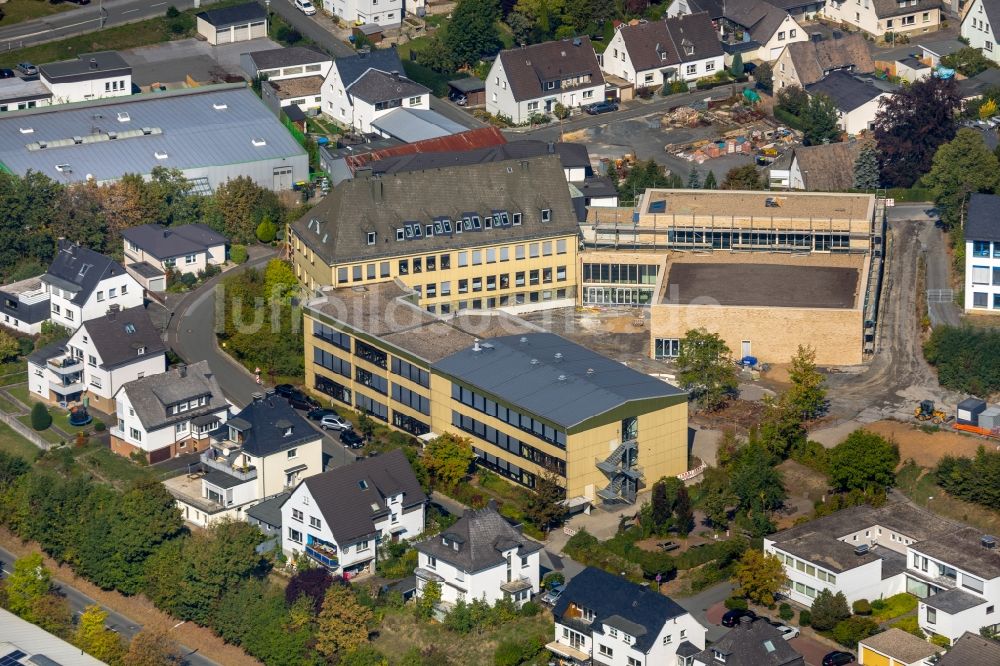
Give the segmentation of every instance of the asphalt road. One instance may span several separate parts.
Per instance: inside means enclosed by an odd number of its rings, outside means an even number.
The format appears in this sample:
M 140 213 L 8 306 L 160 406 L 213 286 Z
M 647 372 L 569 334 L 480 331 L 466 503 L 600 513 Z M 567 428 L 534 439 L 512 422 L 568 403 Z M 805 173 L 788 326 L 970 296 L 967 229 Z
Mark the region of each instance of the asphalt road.
M 352 47 L 340 40 L 326 29 L 313 17 L 308 17 L 294 7 L 290 0 L 270 0 L 270 11 L 276 13 L 299 32 L 336 57 L 343 57 L 352 55 L 356 52 Z
M 104 0 L 92 0 L 90 5 L 82 6 L 47 17 L 0 27 L 0 50 L 12 50 L 31 45 L 54 41 L 71 36 L 97 31 L 102 27 L 110 27 L 139 21 L 164 14 L 168 6 L 172 5 L 182 10 L 194 7 L 196 0 Z M 209 5 L 218 0 L 201 0 L 201 6 Z M 102 11 L 105 18 L 102 25 Z
M 142 629 L 141 625 L 129 618 L 102 606 L 108 614 L 106 624 L 110 628 L 129 641 Z M 81 592 L 60 581 L 56 583 L 57 590 L 67 601 L 74 616 L 82 612 L 89 606 L 95 605 L 97 602 Z M 178 648 L 184 656 L 185 662 L 191 666 L 218 666 L 217 662 L 207 658 L 178 643 Z M 0 569 L 5 577 L 12 572 L 15 555 L 0 547 Z

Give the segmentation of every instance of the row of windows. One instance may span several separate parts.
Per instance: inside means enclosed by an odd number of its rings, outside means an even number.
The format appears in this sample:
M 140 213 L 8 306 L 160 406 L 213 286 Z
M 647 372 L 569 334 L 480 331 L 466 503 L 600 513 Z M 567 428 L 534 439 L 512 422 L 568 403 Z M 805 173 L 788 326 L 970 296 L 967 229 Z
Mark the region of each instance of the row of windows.
M 355 372 L 355 380 L 362 385 L 384 395 L 388 393 L 388 381 L 385 377 L 373 373 L 360 367 L 356 367 Z
M 454 233 L 460 234 L 464 231 L 478 231 L 511 226 L 520 226 L 522 222 L 522 212 L 510 213 L 506 211 L 493 211 L 493 214 L 482 217 L 475 213 L 467 213 L 460 219 L 455 220 L 453 229 L 451 218 L 439 218 L 428 224 L 424 225 L 418 222 L 405 223 L 402 227 L 395 228 L 396 240 L 400 241 L 452 234 L 454 229 Z M 551 209 L 541 209 L 542 222 L 548 222 L 551 218 Z
M 487 468 L 505 477 L 529 488 L 534 488 L 536 480 L 535 475 L 503 459 L 492 455 L 476 447 L 473 447 L 473 452 L 477 457 L 477 464 Z
M 362 394 L 355 394 L 355 406 L 360 411 L 383 421 L 388 421 L 388 409 L 386 405 Z
M 835 585 L 836 583 L 836 576 L 823 570 L 818 568 L 811 564 L 780 552 L 775 552 L 775 554 L 785 565 L 809 576 L 817 578 L 822 581 Z
M 548 289 L 544 290 L 527 292 L 518 292 L 502 296 L 455 301 L 451 303 L 432 304 L 427 306 L 427 312 L 435 313 L 439 311 L 443 314 L 448 314 L 454 309 L 459 310 L 470 309 L 477 310 L 485 308 L 491 309 L 498 306 L 503 307 L 513 304 L 518 305 L 528 302 L 533 303 L 544 302 L 554 299 L 563 299 L 573 296 L 575 290 L 562 288 L 555 290 Z
M 430 384 L 428 372 L 404 360 L 393 357 L 391 364 L 392 372 L 411 381 L 424 387 L 429 387 Z
M 317 375 L 316 380 L 315 389 L 349 406 L 352 404 L 352 391 L 344 385 L 325 377 Z
M 1000 286 L 1000 267 L 994 267 L 982 266 L 973 266 L 971 278 L 972 284 L 977 285 L 987 285 Z
M 387 369 L 387 354 L 383 351 L 365 343 L 359 340 L 355 340 L 355 355 L 364 360 L 383 369 Z
M 565 461 L 545 453 L 525 443 L 471 417 L 452 410 L 452 426 L 474 435 L 497 446 L 515 455 L 531 461 L 542 467 L 565 477 Z
M 351 352 L 351 337 L 344 333 L 333 328 L 327 326 L 317 321 L 313 321 L 313 335 L 337 347 L 345 350 Z
M 850 248 L 850 234 L 751 232 L 710 231 L 672 229 L 667 232 L 668 243 L 674 245 L 711 247 L 717 249 L 725 249 L 745 247 L 767 247 L 801 249 L 814 249 L 818 251 L 824 251 Z
M 658 265 L 612 264 L 601 264 L 583 263 L 583 282 L 638 284 L 655 284 L 658 276 Z
M 430 427 L 421 421 L 403 413 L 393 410 L 393 425 L 418 437 L 430 432 Z
M 680 339 L 673 339 L 655 338 L 655 345 L 654 358 L 658 359 L 669 358 L 674 358 L 679 356 L 680 344 Z
M 532 417 L 498 403 L 458 384 L 452 383 L 452 398 L 474 409 L 520 429 L 561 448 L 566 449 L 566 434 Z
M 973 257 L 991 257 L 991 241 L 973 241 Z M 996 258 L 1000 258 L 1000 242 L 992 243 L 992 256 Z
M 986 292 L 973 292 L 973 308 L 990 308 L 989 299 L 989 294 Z M 993 309 L 1000 309 L 1000 294 L 994 294 L 992 301 L 993 301 L 992 305 Z
M 630 287 L 584 287 L 583 296 L 583 304 L 588 305 L 649 305 L 653 299 L 653 289 Z
M 342 376 L 349 378 L 351 377 L 351 363 L 336 356 L 317 347 L 314 347 L 314 362 L 322 367 Z
M 430 410 L 429 399 L 415 392 L 401 386 L 393 382 L 392 387 L 392 399 L 417 411 L 426 415 L 430 415 Z

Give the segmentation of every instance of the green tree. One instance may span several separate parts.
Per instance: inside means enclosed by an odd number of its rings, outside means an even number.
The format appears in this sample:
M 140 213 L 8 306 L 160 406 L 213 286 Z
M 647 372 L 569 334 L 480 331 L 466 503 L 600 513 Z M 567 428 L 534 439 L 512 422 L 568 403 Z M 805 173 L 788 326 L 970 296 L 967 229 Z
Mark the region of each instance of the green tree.
M 525 516 L 536 526 L 543 531 L 547 532 L 552 525 L 565 515 L 566 509 L 563 503 L 566 498 L 566 490 L 559 482 L 559 478 L 555 473 L 545 472 L 537 476 L 534 492 L 529 495 L 525 509 Z
M 934 202 L 941 213 L 941 220 L 948 227 L 959 226 L 964 218 L 969 194 L 976 192 L 992 192 L 1000 183 L 1000 165 L 997 158 L 984 143 L 981 132 L 968 128 L 961 128 L 951 141 L 940 146 L 934 155 L 930 171 L 923 179 L 924 184 L 934 190 Z
M 230 259 L 233 263 L 240 264 L 247 262 L 248 254 L 246 246 L 238 244 L 230 246 Z
M 688 331 L 681 342 L 679 355 L 677 359 L 678 380 L 703 409 L 710 411 L 720 408 L 737 392 L 738 384 L 735 366 L 731 359 L 731 352 L 718 334 L 708 332 L 703 328 Z
M 838 592 L 834 595 L 828 588 L 824 588 L 817 594 L 811 606 L 811 626 L 819 631 L 826 631 L 831 629 L 843 620 L 847 619 L 851 614 L 846 598 L 842 592 Z
M 744 65 L 742 56 L 740 53 L 736 53 L 732 61 L 730 68 L 730 73 L 733 77 L 738 78 L 744 76 Z
M 418 618 L 428 619 L 433 615 L 434 607 L 441 601 L 441 587 L 436 581 L 427 581 L 420 591 L 415 607 L 415 611 Z
M 765 408 L 764 415 L 756 434 L 757 439 L 762 443 L 769 453 L 777 459 L 784 459 L 803 446 L 806 440 L 806 431 L 803 425 L 801 411 L 792 403 L 790 398 L 792 390 L 791 388 L 776 399 L 768 397 L 764 400 Z
M 623 204 L 629 205 L 635 202 L 647 188 L 656 187 L 682 187 L 682 183 L 671 183 L 666 174 L 663 166 L 651 159 L 647 161 L 638 161 L 631 166 L 626 176 L 617 183 L 619 196 Z
M 164 631 L 148 628 L 143 629 L 131 639 L 127 652 L 122 659 L 122 666 L 166 666 L 184 663 L 176 644 L 168 636 Z
M 553 113 L 558 119 L 563 120 L 569 117 L 570 113 L 570 109 L 562 104 L 558 103 L 553 106 Z
M 255 233 L 257 239 L 262 243 L 268 244 L 275 240 L 277 233 L 277 228 L 273 221 L 269 218 L 265 217 L 256 228 Z
M 222 183 L 216 188 L 210 203 L 206 208 L 206 218 L 209 223 L 235 243 L 245 243 L 254 241 L 256 228 L 263 219 L 283 220 L 281 205 L 275 193 L 258 185 L 249 177 L 241 176 Z
M 869 143 L 862 147 L 856 160 L 854 166 L 853 188 L 861 190 L 866 190 L 877 189 L 880 184 L 880 178 L 878 158 L 875 148 Z
M 743 166 L 733 168 L 728 171 L 721 185 L 720 189 L 727 190 L 761 190 L 765 189 L 765 183 L 757 169 L 753 164 L 748 164 Z
M 811 347 L 799 345 L 796 355 L 792 357 L 789 372 L 789 376 L 792 386 L 785 392 L 785 398 L 790 407 L 795 411 L 799 418 L 807 420 L 813 419 L 821 415 L 826 410 L 826 399 L 825 378 L 817 369 L 815 361 L 816 351 Z
M 32 407 L 30 417 L 32 428 L 37 431 L 41 431 L 50 427 L 52 423 L 52 418 L 46 407 L 43 403 L 35 402 Z
M 369 637 L 369 624 L 373 618 L 371 610 L 360 605 L 349 586 L 335 585 L 329 588 L 325 595 L 322 609 L 317 620 L 318 627 L 316 647 L 317 652 L 326 657 L 342 656 L 364 645 Z
M 705 178 L 703 185 L 703 189 L 709 190 L 713 190 L 718 189 L 718 185 L 714 171 L 710 170 L 709 171 Z
M 757 66 L 757 67 L 754 71 L 754 78 L 756 85 L 768 92 L 771 92 L 773 87 L 773 68 L 769 63 L 765 62 Z
M 129 595 L 140 593 L 143 584 L 145 562 L 165 542 L 178 536 L 183 528 L 183 521 L 175 499 L 160 482 L 153 480 L 138 482 L 123 493 L 115 503 L 109 534 L 112 550 L 108 559 L 101 568 L 110 575 L 102 576 L 96 581 L 104 587 L 110 587 Z
M 806 145 L 817 145 L 835 142 L 840 138 L 842 131 L 838 125 L 838 111 L 833 101 L 826 95 L 818 94 L 811 96 L 802 117 L 805 124 L 804 141 Z
M 470 466 L 475 457 L 469 439 L 449 433 L 444 433 L 427 443 L 422 459 L 424 465 L 435 482 L 446 488 L 454 488 L 467 474 Z
M 502 15 L 498 0 L 459 0 L 444 38 L 444 45 L 450 55 L 453 62 L 460 66 L 472 66 L 483 56 L 495 54 L 501 47 L 497 23 Z
M 7 608 L 15 614 L 29 621 L 33 621 L 32 609 L 37 601 L 49 594 L 52 586 L 50 573 L 44 565 L 42 556 L 38 554 L 30 554 L 15 561 L 13 570 L 7 579 L 5 589 L 7 600 Z
M 879 632 L 880 630 L 878 622 L 869 617 L 859 616 L 852 616 L 837 623 L 833 629 L 833 637 L 840 644 L 851 648 L 855 648 L 859 642 Z
M 690 189 L 698 189 L 701 187 L 700 176 L 696 166 L 692 166 L 688 176 L 687 183 L 687 187 Z
M 511 11 L 505 20 L 513 35 L 514 43 L 518 45 L 525 45 L 529 43 L 534 29 L 534 24 L 531 19 L 521 12 L 515 11 Z
M 868 492 L 883 492 L 895 483 L 895 470 L 900 461 L 898 447 L 877 434 L 859 428 L 850 434 L 846 439 L 831 450 L 829 457 L 829 471 L 831 481 L 836 488 L 843 491 L 856 490 Z
M 20 345 L 17 339 L 5 331 L 0 330 L 0 363 L 16 359 L 20 354 L 21 350 Z
M 0 451 L 0 507 L 4 506 L 2 499 L 5 490 L 11 486 L 17 479 L 26 474 L 31 470 L 30 464 L 22 457 L 4 451 Z
M 682 486 L 678 489 L 674 512 L 675 526 L 680 534 L 685 535 L 689 534 L 694 527 L 694 515 L 690 497 L 686 486 Z
M 809 95 L 799 86 L 795 85 L 792 85 L 781 88 L 778 92 L 777 97 L 777 106 L 783 110 L 797 117 L 801 117 L 806 113 L 809 103 Z
M 264 293 L 266 298 L 272 301 L 276 300 L 281 301 L 289 297 L 300 286 L 290 263 L 279 259 L 273 259 L 267 263 L 264 273 Z
M 760 514 L 775 510 L 781 506 L 786 496 L 780 472 L 772 466 L 772 458 L 761 443 L 753 441 L 740 450 L 730 469 L 730 481 L 731 491 L 737 500 L 738 508 L 748 516 L 755 513 Z
M 672 517 L 672 508 L 667 489 L 666 477 L 654 483 L 651 496 L 651 517 L 655 529 L 659 531 L 666 527 Z
M 754 549 L 747 549 L 734 567 L 734 579 L 738 586 L 735 594 L 745 597 L 756 604 L 770 606 L 775 603 L 775 596 L 784 585 L 787 579 L 782 562 L 775 555 Z
M 953 53 L 946 55 L 941 58 L 941 64 L 949 68 L 955 69 L 960 73 L 966 77 L 974 77 L 989 68 L 994 68 L 998 65 L 988 58 L 984 56 L 981 49 L 967 46 Z
M 120 663 L 126 652 L 117 633 L 106 628 L 108 613 L 99 606 L 91 605 L 86 608 L 79 618 L 78 625 L 73 641 L 80 649 L 101 661 L 113 664 Z

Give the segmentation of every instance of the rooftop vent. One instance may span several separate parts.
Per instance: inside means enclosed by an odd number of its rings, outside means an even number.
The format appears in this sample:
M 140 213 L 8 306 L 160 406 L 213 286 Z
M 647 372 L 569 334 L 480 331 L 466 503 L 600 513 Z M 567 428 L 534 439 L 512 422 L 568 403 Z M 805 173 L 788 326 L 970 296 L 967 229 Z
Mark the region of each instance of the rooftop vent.
M 263 400 L 263 394 L 260 392 L 255 392 L 251 394 L 251 397 L 254 402 L 258 402 L 262 400 Z
M 536 358 L 532 358 L 530 361 L 531 365 L 537 365 L 539 364 L 539 360 Z
M 143 135 L 148 135 L 152 134 L 153 130 L 152 128 L 148 127 L 143 127 L 142 126 L 141 131 Z
M 987 549 L 995 549 L 997 541 L 995 536 L 987 535 L 983 535 L 980 540 L 981 546 Z
M 43 149 L 47 147 L 48 143 L 44 141 L 39 141 L 37 145 L 39 149 Z
M 572 40 L 573 46 L 579 47 L 582 44 L 582 40 L 578 37 Z
M 21 127 L 23 128 L 19 128 L 20 133 L 25 134 L 30 134 L 34 132 L 34 129 L 30 127 Z
M 474 342 L 472 350 L 473 352 L 477 352 L 481 351 L 481 348 L 479 338 L 474 338 Z
M 270 398 L 271 397 L 275 395 L 276 391 L 272 388 L 269 388 L 265 390 L 265 395 Z
M 78 145 L 83 143 L 83 138 L 80 136 L 74 136 L 73 139 L 73 143 Z
M 118 135 L 117 136 L 117 132 L 113 131 L 107 131 L 108 139 L 113 140 L 117 139 Z
M 168 154 L 165 152 L 159 151 L 155 151 L 154 155 L 157 160 L 163 160 L 168 158 Z
M 63 173 L 72 173 L 72 169 L 70 164 L 58 164 L 54 166 L 58 172 Z
M 867 544 L 861 544 L 855 547 L 854 551 L 857 556 L 861 556 L 867 554 L 871 547 Z
M 525 344 L 528 342 L 528 338 L 526 336 L 522 336 L 519 341 L 521 344 Z
M 213 103 L 213 109 L 218 110 L 224 110 L 228 109 L 228 105 L 225 103 Z
M 556 352 L 554 355 L 554 359 L 557 361 L 561 361 L 563 358 L 563 354 L 560 352 Z
M 590 376 L 594 374 L 594 369 L 592 368 L 588 368 L 586 372 L 587 375 Z
M 90 66 L 93 70 L 98 68 L 98 64 L 96 58 L 91 58 L 90 61 Z
M 120 122 L 128 122 L 131 120 L 129 112 L 117 112 L 117 120 Z
M 558 381 L 563 382 L 565 382 L 567 378 L 565 374 L 560 374 L 558 377 Z
M 253 146 L 258 147 L 266 146 L 266 140 L 263 138 L 252 138 L 251 142 Z

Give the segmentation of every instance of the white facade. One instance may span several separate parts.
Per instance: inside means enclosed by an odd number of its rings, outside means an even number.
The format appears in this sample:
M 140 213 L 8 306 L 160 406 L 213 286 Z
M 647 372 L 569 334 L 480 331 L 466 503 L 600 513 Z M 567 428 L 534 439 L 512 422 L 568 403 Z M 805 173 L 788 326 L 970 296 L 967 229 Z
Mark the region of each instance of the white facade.
M 111 305 L 117 305 L 123 310 L 143 305 L 144 301 L 143 288 L 127 271 L 116 275 L 102 279 L 82 304 L 73 303 L 75 293 L 59 287 L 54 284 L 45 283 L 50 299 L 51 320 L 73 331 L 84 322 L 105 315 Z
M 208 440 L 212 431 L 218 427 L 218 423 L 204 426 L 195 426 L 189 419 L 167 425 L 151 431 L 146 429 L 137 415 L 128 394 L 128 386 L 120 389 L 115 396 L 117 424 L 111 429 L 111 434 L 131 446 L 142 450 L 148 453 L 162 449 L 176 446 L 183 450 L 190 440 L 198 440 L 197 448 L 204 448 L 202 443 Z M 225 423 L 228 416 L 228 409 L 221 409 L 214 413 L 219 422 Z M 203 399 L 202 405 L 207 404 L 207 400 Z M 197 408 L 193 404 L 192 409 Z
M 518 555 L 518 546 L 499 553 L 505 561 L 492 567 L 473 572 L 465 571 L 459 565 L 419 552 L 418 567 L 440 576 L 441 600 L 449 604 L 464 601 L 482 600 L 491 605 L 508 596 L 519 606 L 538 593 L 540 581 L 539 568 L 540 549 L 523 556 Z M 507 583 L 519 583 L 521 589 L 508 595 L 503 588 Z M 417 596 L 421 594 L 427 580 L 417 575 Z
M 386 27 L 396 27 L 402 22 L 404 11 L 404 0 L 323 0 L 323 6 L 324 10 L 349 23 L 364 24 L 376 24 Z M 407 3 L 408 10 L 412 3 Z
M 616 76 L 634 84 L 636 88 L 653 87 L 661 87 L 667 82 L 662 70 L 671 67 L 678 71 L 672 80 L 695 81 L 699 78 L 713 75 L 725 67 L 723 55 L 687 61 L 675 65 L 666 63 L 661 67 L 636 71 L 622 33 L 629 27 L 623 27 L 617 31 L 603 54 L 602 69 L 606 74 Z
M 809 35 L 791 15 L 787 15 L 775 31 L 770 36 L 760 35 L 754 35 L 754 39 L 762 40 L 758 52 L 758 58 L 765 61 L 770 62 L 777 60 L 784 48 L 789 44 L 809 40 Z
M 373 122 L 398 108 L 421 110 L 429 110 L 430 106 L 429 100 L 430 96 L 429 92 L 387 103 L 372 104 L 353 96 L 353 104 L 350 108 L 351 118 L 347 122 L 360 131 L 366 133 L 378 132 L 372 126 Z
M 201 251 L 197 251 L 173 257 L 161 258 L 156 257 L 128 239 L 123 239 L 123 254 L 126 270 L 131 264 L 145 262 L 164 272 L 170 268 L 181 274 L 197 274 L 203 272 L 209 265 L 220 266 L 226 262 L 225 242 L 207 248 Z
M 589 105 L 604 100 L 605 88 L 604 83 L 587 87 L 577 87 L 570 90 L 554 89 L 536 98 L 520 100 L 515 99 L 514 94 L 510 87 L 501 57 L 496 57 L 486 80 L 486 111 L 492 114 L 508 116 L 516 125 L 527 121 L 533 115 L 551 113 L 557 103 L 571 109 Z
M 920 9 L 915 7 L 913 13 L 893 16 L 882 19 L 877 14 L 873 0 L 830 0 L 824 4 L 821 14 L 832 20 L 842 22 L 860 29 L 875 37 L 881 37 L 887 32 L 904 32 L 909 33 L 937 31 L 940 23 L 940 8 L 932 8 Z M 902 2 L 898 2 L 900 8 L 905 6 Z M 916 6 L 915 0 L 908 0 Z
M 92 79 L 69 82 L 48 81 L 42 72 L 40 79 L 52 92 L 51 104 L 73 103 L 103 98 L 127 96 L 132 94 L 132 77 L 131 72 L 116 74 L 109 76 L 98 76 Z
M 965 244 L 965 272 L 964 307 L 966 312 L 1000 312 L 1000 242 L 980 241 L 973 238 L 967 238 Z
M 912 591 L 914 583 L 927 585 L 932 596 L 921 595 L 921 601 L 918 607 L 918 625 L 925 633 L 942 635 L 954 642 L 966 631 L 978 632 L 981 627 L 997 628 L 1000 624 L 1000 614 L 996 611 L 1000 602 L 1000 576 L 989 579 L 971 573 L 952 562 L 929 556 L 922 552 L 920 543 L 908 548 L 907 565 L 907 576 L 910 580 L 909 587 Z M 957 590 L 971 598 L 967 608 L 951 613 L 934 606 L 934 595 L 945 593 L 949 590 Z M 970 550 L 983 547 L 974 543 L 970 543 L 965 547 Z
M 980 49 L 984 56 L 1000 64 L 1000 52 L 994 31 L 984 7 L 984 0 L 974 0 L 961 24 L 961 36 L 968 40 L 969 46 Z
M 880 100 L 892 96 L 888 93 L 884 93 L 848 112 L 838 111 L 838 126 L 848 134 L 854 136 L 873 128 L 875 120 L 880 104 Z
M 339 575 L 349 574 L 363 568 L 374 561 L 381 540 L 393 535 L 401 539 L 414 538 L 424 530 L 424 508 L 422 504 L 417 508 L 403 512 L 403 493 L 385 498 L 387 509 L 386 515 L 374 523 L 376 533 L 347 543 L 339 543 L 334 536 L 329 520 L 336 520 L 336 515 L 323 512 L 305 483 L 300 483 L 281 507 L 282 523 L 282 549 L 287 556 L 304 554 Z
M 204 37 L 209 44 L 214 45 L 232 43 L 267 37 L 268 33 L 268 23 L 265 17 L 249 19 L 239 24 L 217 27 L 198 15 L 196 22 L 198 34 Z

